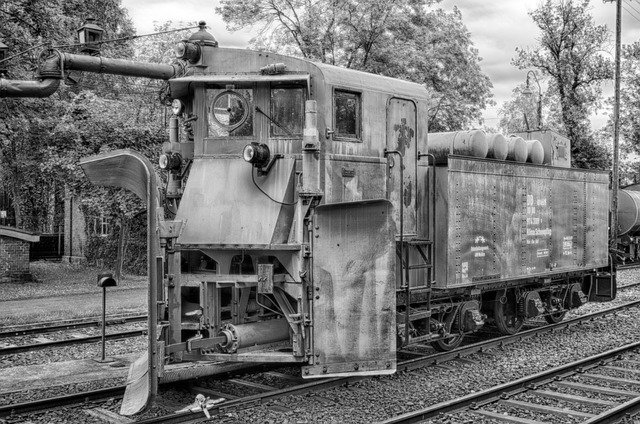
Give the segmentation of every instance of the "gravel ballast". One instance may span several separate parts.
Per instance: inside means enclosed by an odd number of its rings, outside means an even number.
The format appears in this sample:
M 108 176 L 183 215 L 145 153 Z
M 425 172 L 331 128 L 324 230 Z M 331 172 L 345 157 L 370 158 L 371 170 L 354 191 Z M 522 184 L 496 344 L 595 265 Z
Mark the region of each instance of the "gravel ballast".
M 640 340 L 640 333 L 637 328 L 640 317 L 640 308 L 633 308 L 617 314 L 597 319 L 590 323 L 512 344 L 485 354 L 477 354 L 439 366 L 432 366 L 408 372 L 399 372 L 391 376 L 367 378 L 346 387 L 339 387 L 321 392 L 298 396 L 285 397 L 252 409 L 230 412 L 220 417 L 221 422 L 230 423 L 369 423 L 378 422 L 396 415 L 455 398 L 617 347 Z M 176 390 L 162 390 L 159 400 L 159 407 L 143 414 L 143 418 L 174 411 L 177 404 L 185 406 L 193 401 L 194 395 L 181 387 Z M 567 315 L 566 319 L 640 298 L 640 288 L 630 288 L 618 292 L 618 298 L 613 302 L 598 304 L 588 304 L 578 310 Z M 468 418 L 451 416 L 433 421 L 439 423 L 469 422 L 480 423 L 493 421 L 475 417 L 472 421 Z M 638 280 L 640 276 L 640 270 L 626 270 L 620 273 L 619 284 Z M 204 387 L 217 387 L 217 379 L 203 379 L 196 383 Z M 75 422 L 92 422 L 87 415 L 79 411 Z M 30 417 L 31 422 L 52 422 L 51 417 Z M 570 420 L 562 421 L 555 416 L 551 416 L 551 422 L 575 422 Z M 617 401 L 618 397 L 601 395 L 599 398 Z M 118 410 L 120 401 L 115 401 L 109 409 Z M 497 410 L 503 412 L 509 410 L 500 405 Z M 572 393 L 570 389 L 563 388 L 557 390 Z M 606 386 L 605 382 L 598 381 L 598 385 Z M 573 394 L 584 395 L 576 390 Z

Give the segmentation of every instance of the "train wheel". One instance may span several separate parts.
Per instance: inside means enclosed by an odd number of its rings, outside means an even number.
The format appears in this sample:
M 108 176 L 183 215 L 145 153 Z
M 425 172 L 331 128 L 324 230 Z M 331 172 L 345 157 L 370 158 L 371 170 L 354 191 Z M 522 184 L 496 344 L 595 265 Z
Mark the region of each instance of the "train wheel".
M 562 312 L 554 313 L 547 315 L 544 316 L 544 317 L 547 323 L 552 324 L 558 323 L 559 322 L 563 320 L 566 314 L 566 311 Z
M 517 314 L 517 306 L 515 292 L 512 290 L 508 290 L 505 296 L 497 292 L 494 307 L 494 318 L 496 326 L 501 334 L 510 335 L 517 333 L 522 327 L 524 323 L 524 319 Z
M 441 339 L 431 342 L 432 347 L 440 352 L 446 352 L 454 349 L 460 346 L 461 342 L 463 341 L 464 335 L 458 335 L 445 339 Z

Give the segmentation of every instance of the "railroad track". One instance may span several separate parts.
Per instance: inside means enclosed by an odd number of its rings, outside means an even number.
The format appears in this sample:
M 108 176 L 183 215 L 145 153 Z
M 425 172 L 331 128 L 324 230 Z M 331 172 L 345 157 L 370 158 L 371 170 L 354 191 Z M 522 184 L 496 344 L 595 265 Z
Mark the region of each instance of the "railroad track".
M 631 367 L 639 367 L 640 363 L 635 356 L 640 353 L 640 341 L 615 349 L 478 392 L 395 417 L 384 422 L 384 424 L 403 424 L 445 419 L 441 414 L 446 414 L 456 422 L 474 421 L 483 418 L 506 422 L 529 424 L 539 424 L 545 422 L 554 422 L 558 417 L 562 419 L 572 418 L 584 424 L 613 423 L 638 413 L 640 409 L 640 371 Z M 559 407 L 551 405 L 544 400 L 558 401 L 573 405 L 572 407 Z M 625 373 L 632 378 L 609 375 L 612 373 Z M 600 399 L 602 395 L 620 399 L 618 401 Z M 542 416 L 548 421 L 541 421 L 529 418 Z M 617 384 L 634 389 L 611 387 Z M 628 359 L 631 354 L 636 359 Z
M 633 301 L 622 305 L 554 324 L 533 328 L 514 335 L 500 337 L 464 346 L 451 351 L 434 354 L 427 354 L 423 355 L 413 352 L 411 353 L 416 357 L 397 363 L 397 371 L 408 371 L 430 365 L 438 364 L 497 347 L 501 347 L 525 339 L 533 337 L 549 332 L 558 331 L 633 307 L 640 307 L 640 301 Z M 280 397 L 285 396 L 324 390 L 341 385 L 358 381 L 368 377 L 350 377 L 346 378 L 332 378 L 308 382 L 276 390 L 266 391 L 251 396 L 226 400 L 212 407 L 209 411 L 212 416 L 233 410 L 254 407 Z M 204 417 L 201 412 L 198 416 L 189 412 L 171 414 L 166 416 L 137 421 L 137 424 L 166 423 L 183 423 L 200 422 Z M 214 396 L 225 394 L 203 390 L 202 394 Z
M 288 383 L 287 387 L 277 389 L 271 386 L 239 378 L 233 378 L 224 382 L 227 384 L 249 388 L 258 393 L 248 396 L 238 397 L 229 394 L 223 389 L 216 390 L 197 386 L 190 387 L 193 393 L 200 393 L 213 399 L 224 398 L 225 400 L 213 406 L 209 411 L 212 416 L 238 409 L 243 409 L 257 406 L 283 396 L 293 395 L 323 390 L 357 381 L 368 377 L 331 378 L 311 381 L 304 381 L 298 377 L 284 374 L 276 370 L 268 370 L 264 373 L 282 380 L 283 385 Z M 554 324 L 530 329 L 512 336 L 504 336 L 467 345 L 448 352 L 433 354 L 419 354 L 411 351 L 412 358 L 398 363 L 397 367 L 398 371 L 409 370 L 440 363 L 510 344 L 525 339 L 549 332 L 558 331 L 633 307 L 640 307 L 640 301 L 634 301 L 601 311 Z M 174 423 L 197 422 L 202 420 L 206 417 L 202 413 L 184 412 L 136 421 L 141 424 L 160 423 Z M 83 403 L 88 396 L 83 393 L 65 396 L 62 400 L 55 398 L 39 401 L 42 405 L 59 405 L 63 402 L 67 404 L 77 403 Z M 0 417 L 8 415 L 12 410 L 15 415 L 39 409 L 26 402 L 25 404 L 0 407 Z M 104 398 L 122 396 L 124 392 L 123 386 L 118 393 L 109 392 Z
M 196 386 L 190 388 L 193 393 L 199 393 L 212 398 L 225 398 L 221 402 L 208 410 L 212 416 L 237 409 L 242 409 L 257 406 L 283 396 L 319 391 L 354 382 L 368 377 L 333 378 L 310 381 L 286 374 L 274 369 L 264 372 L 280 379 L 289 387 L 278 388 L 239 378 L 228 380 L 230 384 L 247 388 L 260 392 L 249 396 L 237 397 L 228 393 L 224 390 L 217 390 Z M 618 306 L 553 324 L 532 328 L 510 336 L 503 336 L 466 345 L 451 351 L 433 354 L 399 351 L 412 357 L 397 363 L 397 371 L 407 371 L 430 365 L 438 364 L 510 344 L 546 333 L 558 331 L 587 322 L 634 307 L 640 307 L 640 301 L 631 301 Z M 95 391 L 6 406 L 0 406 L 0 418 L 12 413 L 17 415 L 27 413 L 31 411 L 86 402 L 87 398 L 98 404 L 100 400 L 100 391 Z M 174 414 L 137 421 L 137 423 L 174 423 L 197 422 L 205 418 L 203 413 L 196 414 L 188 412 Z M 104 399 L 123 396 L 124 386 L 106 389 Z
M 101 327 L 101 318 L 85 318 L 74 320 L 56 321 L 49 323 L 40 323 L 25 325 L 8 327 L 0 330 L 0 339 L 3 338 L 25 335 L 40 334 L 72 329 L 92 327 Z M 138 314 L 132 315 L 112 317 L 108 317 L 106 321 L 107 326 L 117 325 L 125 323 L 147 321 L 147 314 Z
M 78 344 L 98 342 L 102 339 L 101 335 L 89 335 L 91 336 L 76 337 L 68 339 L 58 340 L 48 340 L 35 343 L 20 345 L 12 345 L 0 347 L 0 356 L 5 355 L 27 352 L 50 347 L 56 347 L 74 345 Z M 105 335 L 105 340 L 117 340 L 127 338 L 143 336 L 147 334 L 147 328 L 135 330 L 111 333 Z
M 88 319 L 76 320 L 43 324 L 15 327 L 8 329 L 4 329 L 0 334 L 0 356 L 5 355 L 27 352 L 50 347 L 57 347 L 96 342 L 101 340 L 101 334 L 74 334 L 70 337 L 62 339 L 49 339 L 42 337 L 34 343 L 21 343 L 10 338 L 23 337 L 27 337 L 40 334 L 48 334 L 67 331 L 81 328 L 96 327 L 101 327 L 101 320 L 94 318 Z M 105 335 L 105 340 L 115 340 L 141 336 L 147 334 L 147 328 L 140 328 L 131 330 L 114 332 Z M 138 322 L 146 320 L 146 315 L 134 315 L 112 318 L 106 320 L 106 326 L 115 326 Z M 8 341 L 1 343 L 3 339 Z

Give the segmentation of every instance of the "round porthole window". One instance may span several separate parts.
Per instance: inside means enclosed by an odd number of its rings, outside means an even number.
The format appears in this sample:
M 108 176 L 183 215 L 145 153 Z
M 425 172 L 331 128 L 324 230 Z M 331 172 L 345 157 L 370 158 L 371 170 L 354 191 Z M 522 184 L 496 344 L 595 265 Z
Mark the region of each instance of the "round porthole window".
M 214 121 L 226 130 L 231 131 L 239 127 L 247 120 L 249 113 L 249 106 L 245 98 L 240 94 L 234 91 L 228 90 L 217 95 L 213 100 L 211 106 L 211 114 Z

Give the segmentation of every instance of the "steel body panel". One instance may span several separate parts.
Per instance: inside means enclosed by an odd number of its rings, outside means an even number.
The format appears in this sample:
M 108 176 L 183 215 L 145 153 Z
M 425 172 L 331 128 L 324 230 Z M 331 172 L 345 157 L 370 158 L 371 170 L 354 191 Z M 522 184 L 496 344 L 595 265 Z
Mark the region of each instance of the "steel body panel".
M 400 202 L 403 202 L 403 233 L 413 235 L 417 234 L 417 216 L 416 197 L 417 174 L 416 109 L 414 101 L 394 97 L 388 101 L 386 118 L 387 130 L 386 138 L 388 150 L 394 150 L 400 152 L 402 156 L 402 164 L 397 156 L 389 158 L 389 176 L 387 186 L 387 197 L 394 206 L 393 214 L 398 232 L 400 228 Z M 403 165 L 402 180 L 400 169 Z
M 495 281 L 510 280 L 602 267 L 608 265 L 607 230 L 609 197 L 608 174 L 601 172 L 451 157 L 447 168 L 439 166 L 437 174 L 437 194 L 439 202 L 436 209 L 439 224 L 436 229 L 436 286 L 442 288 L 460 287 Z
M 294 158 L 283 158 L 278 160 L 267 176 L 256 176 L 256 171 L 250 164 L 239 158 L 196 158 L 193 163 L 176 218 L 185 222 L 177 243 L 184 245 L 196 246 L 235 245 L 240 248 L 244 245 L 266 245 L 287 243 L 293 219 L 294 206 L 290 205 L 282 205 L 276 202 L 290 203 L 294 201 Z M 254 173 L 255 183 L 276 201 L 271 200 L 253 184 L 251 173 Z
M 396 334 L 395 327 L 395 228 L 391 214 L 393 205 L 385 200 L 344 203 L 319 206 L 316 210 L 313 249 L 313 321 L 312 340 L 315 357 L 313 365 L 306 367 L 303 376 L 312 378 L 333 375 L 360 375 L 393 373 L 395 369 Z
M 336 155 L 331 155 L 324 160 L 324 176 L 325 186 L 323 201 L 327 203 L 349 202 L 384 198 L 386 194 L 386 162 L 378 157 L 367 158 Z
M 552 130 L 536 130 L 532 131 L 517 133 L 515 134 L 527 140 L 539 140 L 541 143 L 544 150 L 544 164 L 546 164 L 558 167 L 569 168 L 571 167 L 571 149 L 570 140 L 564 136 Z

